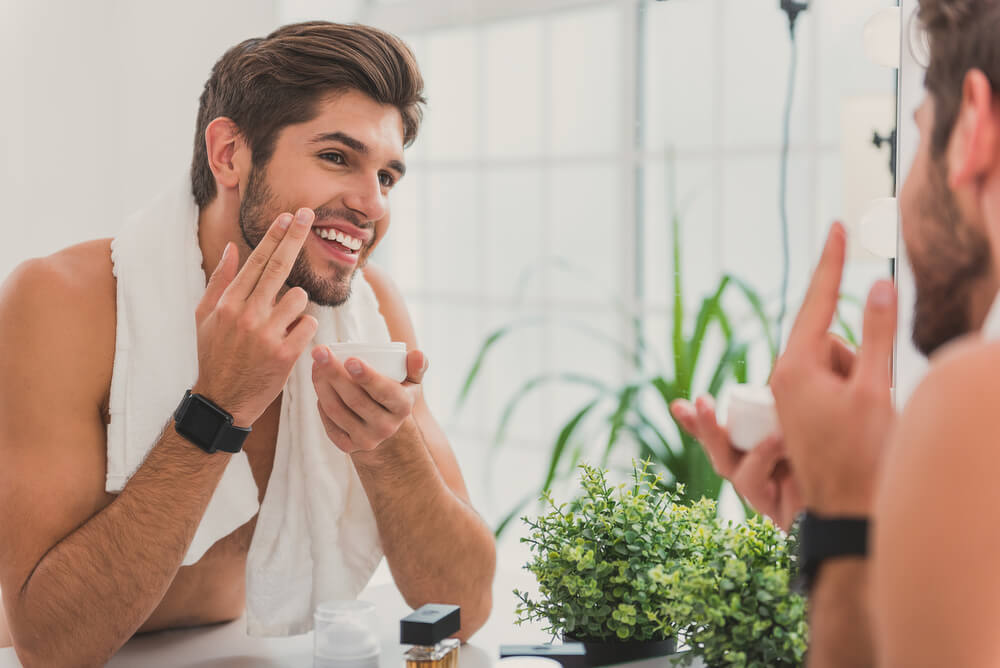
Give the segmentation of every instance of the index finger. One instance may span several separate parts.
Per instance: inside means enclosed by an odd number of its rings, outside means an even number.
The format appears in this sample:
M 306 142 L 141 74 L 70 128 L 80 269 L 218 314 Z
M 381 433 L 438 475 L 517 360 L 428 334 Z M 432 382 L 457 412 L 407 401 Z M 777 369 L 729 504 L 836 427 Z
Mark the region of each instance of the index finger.
M 814 272 L 810 285 L 789 336 L 789 348 L 801 339 L 816 339 L 825 336 L 834 318 L 839 300 L 839 290 L 842 277 L 846 253 L 846 232 L 839 222 L 831 227 L 819 262 Z
M 252 252 L 225 292 L 238 300 L 244 300 L 252 293 L 272 254 L 284 238 L 294 218 L 291 213 L 286 212 L 279 215 L 271 225 L 263 238 Z
M 241 295 L 245 289 L 245 300 L 255 295 L 270 305 L 286 281 L 308 235 L 315 216 L 311 209 L 300 208 L 275 247 L 268 252 L 268 248 L 264 249 L 258 257 L 251 256 L 244 268 L 248 270 L 247 275 L 247 283 L 240 286 Z M 265 239 L 258 246 L 254 253 L 261 249 L 270 235 L 265 235 Z

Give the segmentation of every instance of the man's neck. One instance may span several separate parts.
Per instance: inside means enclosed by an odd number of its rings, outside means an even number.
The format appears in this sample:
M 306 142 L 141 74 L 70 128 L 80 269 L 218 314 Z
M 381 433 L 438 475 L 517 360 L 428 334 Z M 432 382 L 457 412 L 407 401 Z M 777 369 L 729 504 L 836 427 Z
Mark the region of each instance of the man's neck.
M 198 238 L 203 260 L 202 266 L 207 281 L 220 261 L 227 243 L 234 242 L 240 255 L 240 263 L 241 267 L 249 252 L 238 226 L 239 212 L 238 202 L 220 193 L 213 201 L 199 210 L 198 221 Z
M 999 287 L 992 271 L 989 276 L 980 280 L 970 292 L 969 309 L 969 322 L 972 327 L 972 331 L 978 331 L 982 330 L 995 305 L 1000 310 L 1000 295 L 998 291 Z

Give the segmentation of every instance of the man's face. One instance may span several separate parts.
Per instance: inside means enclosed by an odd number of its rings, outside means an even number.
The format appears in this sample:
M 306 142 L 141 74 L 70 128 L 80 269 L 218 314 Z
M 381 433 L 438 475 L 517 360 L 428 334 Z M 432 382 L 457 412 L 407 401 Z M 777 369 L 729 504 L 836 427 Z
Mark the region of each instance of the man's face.
M 360 92 L 351 91 L 325 98 L 319 104 L 319 113 L 313 120 L 283 128 L 277 137 L 273 154 L 265 168 L 253 168 L 244 186 L 239 215 L 239 224 L 246 243 L 253 249 L 261 241 L 270 225 L 280 213 L 306 207 L 315 210 L 313 229 L 290 274 L 287 285 L 302 287 L 314 303 L 335 307 L 349 299 L 353 275 L 367 260 L 378 241 L 385 235 L 388 225 L 388 193 L 405 171 L 403 159 L 403 124 L 401 115 L 395 107 L 380 104 Z
M 920 143 L 913 164 L 900 193 L 900 205 L 903 237 L 915 279 L 916 297 L 913 327 L 913 341 L 918 350 L 928 355 L 945 343 L 972 330 L 971 303 L 976 289 L 990 273 L 990 248 L 979 216 L 972 212 L 963 211 L 947 183 L 945 156 L 931 157 L 931 136 L 934 119 L 933 100 L 927 96 L 915 116 L 920 133 Z

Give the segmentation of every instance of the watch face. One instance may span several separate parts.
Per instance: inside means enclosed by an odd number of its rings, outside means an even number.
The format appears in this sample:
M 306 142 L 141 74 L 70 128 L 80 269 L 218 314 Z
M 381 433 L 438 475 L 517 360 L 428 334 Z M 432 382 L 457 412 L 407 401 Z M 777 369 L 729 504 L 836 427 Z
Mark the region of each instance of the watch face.
M 227 422 L 225 416 L 212 406 L 202 401 L 197 397 L 193 397 L 188 403 L 181 422 L 177 427 L 178 431 L 184 436 L 189 438 L 202 447 L 206 448 L 211 447 L 219 431 Z

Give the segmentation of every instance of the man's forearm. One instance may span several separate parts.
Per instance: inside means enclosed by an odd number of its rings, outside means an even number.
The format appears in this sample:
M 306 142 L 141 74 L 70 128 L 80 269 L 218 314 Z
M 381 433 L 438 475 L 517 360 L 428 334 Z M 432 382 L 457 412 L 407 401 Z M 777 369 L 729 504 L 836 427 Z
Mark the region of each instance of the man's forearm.
M 17 600 L 19 654 L 26 665 L 103 665 L 139 628 L 160 602 L 174 578 L 230 457 L 219 453 L 208 455 L 176 434 L 172 423 L 115 500 L 46 552 L 26 581 Z
M 489 615 L 496 556 L 492 533 L 475 511 L 449 488 L 440 474 L 415 423 L 409 419 L 395 437 L 388 440 L 373 451 L 353 455 L 355 465 L 375 514 L 387 559 L 397 585 L 408 604 L 415 607 L 430 602 L 458 604 L 463 609 L 461 638 L 465 639 L 481 626 Z
M 829 561 L 823 565 L 809 602 L 810 636 L 808 663 L 809 668 L 869 668 L 875 663 L 869 604 L 869 566 L 866 560 L 858 558 L 842 558 Z

